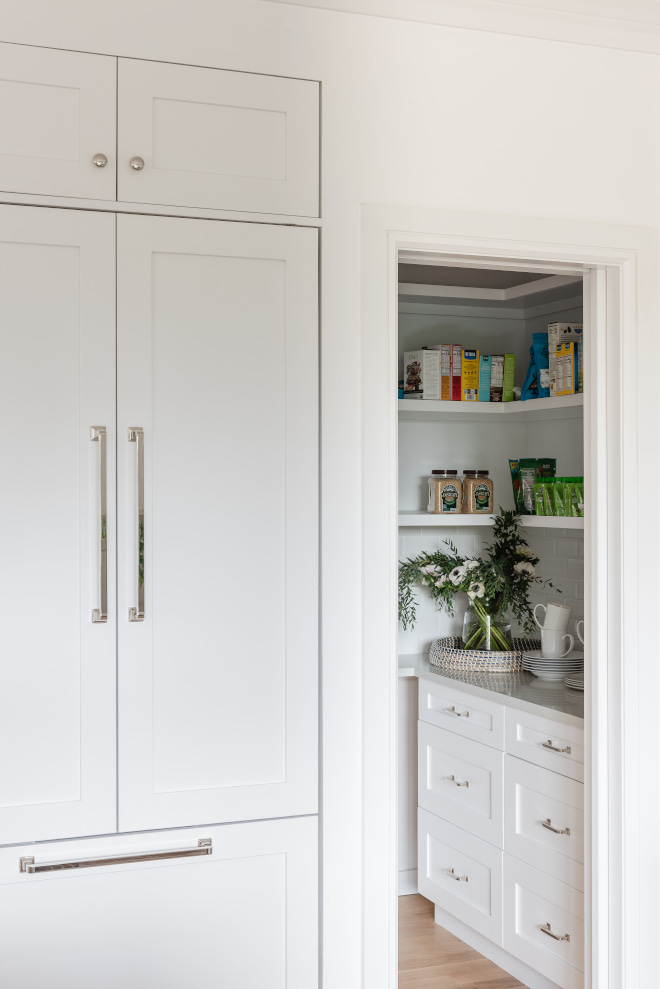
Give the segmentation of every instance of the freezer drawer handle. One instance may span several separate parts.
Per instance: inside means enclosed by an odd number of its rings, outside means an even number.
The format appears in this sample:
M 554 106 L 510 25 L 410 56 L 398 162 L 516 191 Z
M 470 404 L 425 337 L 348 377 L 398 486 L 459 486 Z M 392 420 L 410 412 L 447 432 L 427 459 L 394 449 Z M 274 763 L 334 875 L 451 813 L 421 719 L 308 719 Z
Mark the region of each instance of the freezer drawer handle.
M 447 709 L 446 708 L 446 713 L 452 714 L 457 717 L 470 717 L 470 710 L 461 712 L 457 710 L 455 706 L 453 706 Z
M 558 747 L 553 743 L 551 739 L 548 739 L 547 742 L 542 742 L 541 745 L 547 749 L 549 749 L 555 752 L 562 753 L 571 754 L 571 747 L 567 746 L 563 748 Z
M 129 622 L 143 622 L 145 615 L 145 540 L 144 477 L 144 430 L 140 427 L 128 427 L 128 441 L 136 443 L 137 463 L 137 574 L 137 607 L 130 607 L 128 618 Z
M 552 931 L 550 923 L 549 923 L 544 926 L 541 926 L 540 929 L 543 933 L 558 941 L 565 941 L 570 942 L 570 934 L 565 934 L 560 936 Z
M 35 863 L 34 857 L 20 857 L 19 862 L 19 872 L 33 874 L 111 865 L 164 860 L 178 858 L 186 858 L 212 854 L 212 838 L 200 838 L 196 847 L 152 852 L 146 852 L 117 856 L 96 857 L 65 861 Z
M 107 565 L 107 431 L 105 426 L 93 426 L 90 431 L 90 438 L 92 442 L 98 442 L 99 446 L 99 540 L 99 601 L 100 607 L 92 609 L 92 623 L 107 623 L 107 605 L 108 574 Z
M 543 827 L 551 831 L 556 834 L 562 835 L 566 835 L 571 836 L 570 828 L 560 829 L 557 828 L 552 825 L 551 819 L 547 819 L 540 822 Z

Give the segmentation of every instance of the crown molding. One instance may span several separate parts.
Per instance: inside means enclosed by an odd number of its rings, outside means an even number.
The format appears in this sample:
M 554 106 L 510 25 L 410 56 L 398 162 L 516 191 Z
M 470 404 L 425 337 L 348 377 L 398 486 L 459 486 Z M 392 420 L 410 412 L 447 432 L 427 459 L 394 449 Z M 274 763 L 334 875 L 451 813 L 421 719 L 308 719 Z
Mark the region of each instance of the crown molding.
M 615 12 L 604 14 L 587 9 L 588 0 L 582 0 L 583 10 L 569 9 L 563 6 L 544 6 L 511 0 L 266 0 L 269 2 L 391 19 L 408 21 L 583 45 L 660 55 L 660 11 L 650 11 L 639 3 L 626 8 L 626 16 L 617 16 Z M 625 9 L 617 6 L 614 11 Z

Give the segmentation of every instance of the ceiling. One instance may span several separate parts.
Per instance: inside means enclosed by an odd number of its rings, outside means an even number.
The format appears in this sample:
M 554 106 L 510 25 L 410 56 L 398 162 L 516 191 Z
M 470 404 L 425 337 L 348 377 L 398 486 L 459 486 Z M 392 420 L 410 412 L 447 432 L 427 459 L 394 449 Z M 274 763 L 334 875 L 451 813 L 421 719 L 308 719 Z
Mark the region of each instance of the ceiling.
M 551 278 L 551 275 L 543 275 L 538 272 L 527 272 L 498 269 L 452 267 L 439 265 L 415 264 L 400 263 L 398 273 L 400 283 L 496 289 L 506 289 L 531 282 L 537 282 L 545 278 Z

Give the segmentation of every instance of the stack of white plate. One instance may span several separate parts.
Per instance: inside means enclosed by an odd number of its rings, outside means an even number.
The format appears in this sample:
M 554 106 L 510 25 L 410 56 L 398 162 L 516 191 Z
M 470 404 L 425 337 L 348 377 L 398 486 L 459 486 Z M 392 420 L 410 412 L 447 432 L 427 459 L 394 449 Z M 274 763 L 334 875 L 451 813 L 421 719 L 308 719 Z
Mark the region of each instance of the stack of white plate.
M 570 675 L 583 672 L 583 652 L 574 651 L 561 658 L 544 658 L 539 650 L 523 652 L 522 663 L 523 668 L 541 679 L 548 680 L 563 680 Z
M 584 691 L 584 675 L 574 674 L 565 678 L 565 685 L 575 690 Z

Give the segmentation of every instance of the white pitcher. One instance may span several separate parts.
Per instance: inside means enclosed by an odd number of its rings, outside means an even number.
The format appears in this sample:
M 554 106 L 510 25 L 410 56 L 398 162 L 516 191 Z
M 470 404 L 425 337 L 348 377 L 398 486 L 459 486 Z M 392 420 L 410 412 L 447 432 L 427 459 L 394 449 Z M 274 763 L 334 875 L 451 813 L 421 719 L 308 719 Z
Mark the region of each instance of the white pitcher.
M 540 603 L 536 605 L 533 612 L 535 621 L 539 628 L 557 631 L 566 631 L 572 613 L 572 609 L 566 605 L 550 603 L 546 606 Z M 537 613 L 539 608 L 544 608 L 544 616 L 543 625 L 539 620 Z

